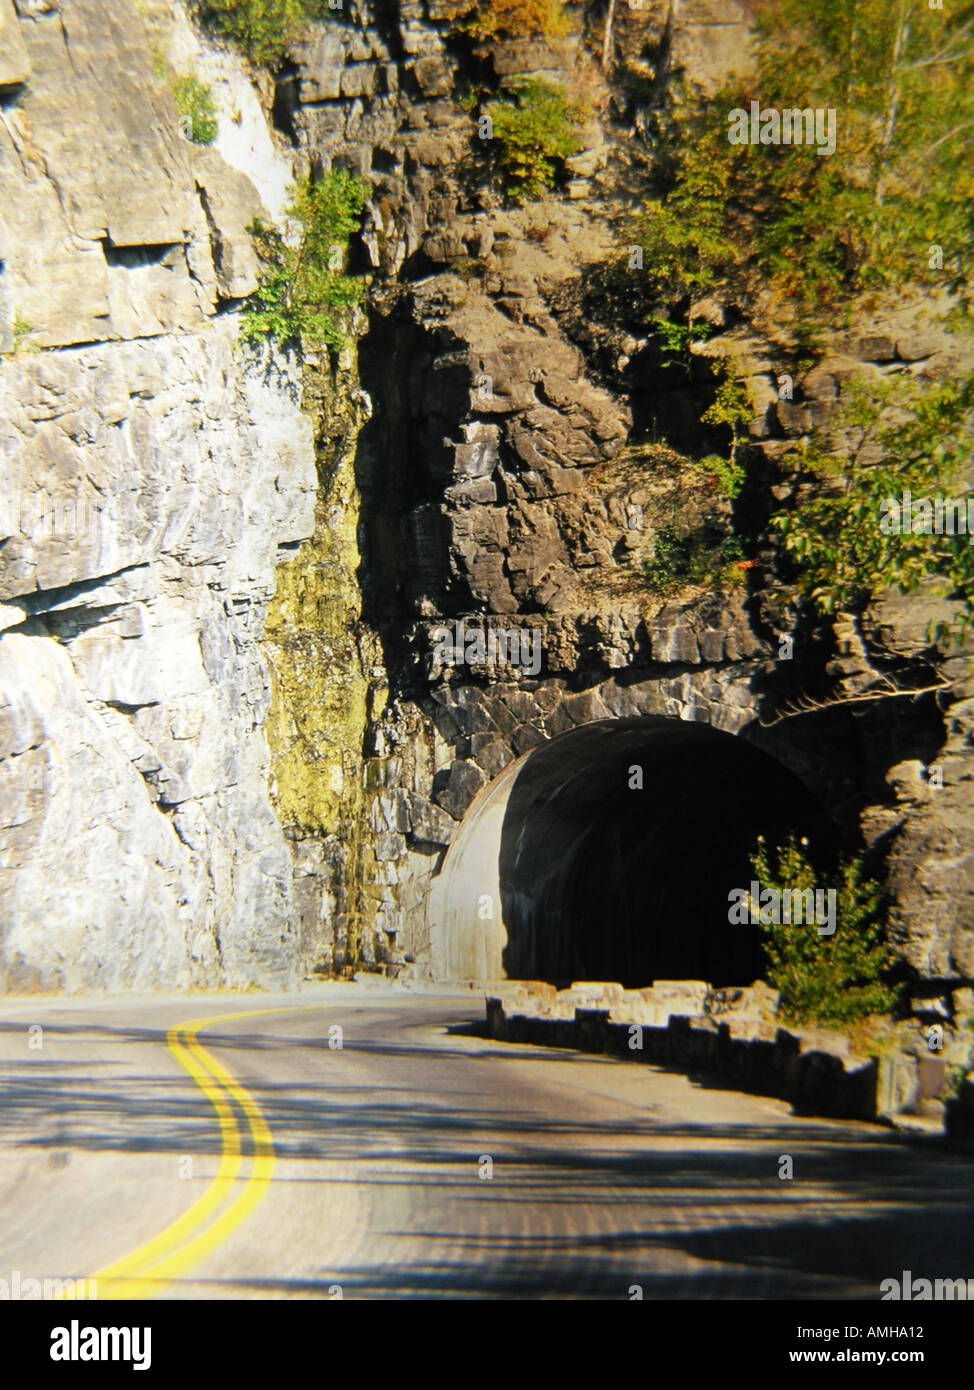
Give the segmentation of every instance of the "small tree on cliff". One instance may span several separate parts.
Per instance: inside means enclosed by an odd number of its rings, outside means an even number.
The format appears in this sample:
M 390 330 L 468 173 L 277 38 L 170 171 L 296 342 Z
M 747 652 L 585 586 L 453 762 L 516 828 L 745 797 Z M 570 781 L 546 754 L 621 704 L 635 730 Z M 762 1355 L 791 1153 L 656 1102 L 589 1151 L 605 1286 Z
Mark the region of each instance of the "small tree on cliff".
M 841 860 L 830 886 L 836 891 L 836 918 L 832 935 L 821 935 L 816 922 L 761 923 L 762 943 L 767 962 L 766 978 L 781 994 L 781 1014 L 788 1021 L 803 1023 L 850 1023 L 893 1008 L 898 992 L 886 979 L 897 959 L 884 940 L 881 885 L 865 875 L 862 854 Z M 773 851 L 760 836 L 750 864 L 762 889 L 799 893 L 822 888 L 822 876 L 809 857 L 805 843 L 792 837 Z
M 242 337 L 254 343 L 270 338 L 279 342 L 305 341 L 310 345 L 340 348 L 346 340 L 345 314 L 361 301 L 364 282 L 346 274 L 345 263 L 349 239 L 357 229 L 367 196 L 365 183 L 346 170 L 334 170 L 315 183 L 308 179 L 298 184 L 287 212 L 299 235 L 287 240 L 278 230 L 258 220 L 250 229 L 263 264 L 259 287 L 245 313 Z
M 834 315 L 835 305 L 864 290 L 914 284 L 953 290 L 965 302 L 970 300 L 971 203 L 974 198 L 974 168 L 967 153 L 974 124 L 974 5 L 966 3 L 931 9 L 926 0 L 777 0 L 757 11 L 757 76 L 677 114 L 660 152 L 664 196 L 649 201 L 642 237 L 648 269 L 674 297 L 729 282 L 746 293 L 769 288 L 797 302 L 805 318 Z M 835 149 L 825 155 L 816 144 L 730 144 L 727 117 L 734 108 L 747 109 L 751 101 L 778 112 L 798 107 L 835 112 Z
M 965 523 L 974 450 L 974 380 L 924 385 L 897 375 L 879 383 L 865 378 L 851 381 L 844 402 L 825 431 L 817 432 L 788 456 L 805 477 L 819 482 L 819 488 L 771 516 L 771 524 L 796 562 L 800 586 L 822 612 L 831 614 L 845 608 L 858 609 L 877 593 L 887 588 L 908 594 L 928 586 L 959 603 L 951 630 L 945 624 L 930 633 L 930 641 L 962 640 L 974 627 L 974 550 L 969 533 L 954 523 L 937 535 L 930 498 L 957 496 Z M 916 516 L 900 513 L 904 492 L 924 501 L 929 517 L 922 514 L 919 500 Z
M 279 66 L 285 57 L 289 45 L 301 36 L 309 22 L 325 17 L 329 12 L 328 0 L 197 0 L 196 10 L 201 20 L 212 29 L 228 38 L 256 64 L 273 68 Z
M 517 201 L 539 197 L 554 186 L 557 171 L 562 161 L 577 153 L 580 147 L 577 133 L 581 118 L 581 110 L 578 104 L 568 99 L 563 91 L 552 84 L 536 79 L 522 81 L 513 89 L 514 100 L 491 103 L 488 108 L 499 161 L 507 192 Z

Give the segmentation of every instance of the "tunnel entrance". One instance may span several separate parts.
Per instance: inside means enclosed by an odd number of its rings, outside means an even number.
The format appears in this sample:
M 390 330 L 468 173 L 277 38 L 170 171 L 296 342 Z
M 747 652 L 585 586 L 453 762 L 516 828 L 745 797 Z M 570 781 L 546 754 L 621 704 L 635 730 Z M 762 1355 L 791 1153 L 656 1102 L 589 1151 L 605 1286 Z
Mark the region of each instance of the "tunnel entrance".
M 724 986 L 751 983 L 763 971 L 759 929 L 728 923 L 728 892 L 751 883 L 750 856 L 759 833 L 776 843 L 792 832 L 806 835 L 826 853 L 835 846 L 832 822 L 805 785 L 782 765 L 739 737 L 660 716 L 596 722 L 570 731 L 522 757 L 479 794 L 471 806 L 431 888 L 428 907 L 433 973 L 440 979 L 534 978 L 561 985 L 580 979 L 619 981 L 628 988 L 650 985 L 654 979 L 693 978 Z

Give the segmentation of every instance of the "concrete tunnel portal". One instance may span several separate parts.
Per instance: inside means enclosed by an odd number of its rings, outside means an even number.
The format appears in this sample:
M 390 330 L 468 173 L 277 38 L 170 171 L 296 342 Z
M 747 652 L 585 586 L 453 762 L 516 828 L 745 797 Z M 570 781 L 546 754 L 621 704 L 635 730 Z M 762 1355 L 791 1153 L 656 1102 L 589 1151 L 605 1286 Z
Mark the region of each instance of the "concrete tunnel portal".
M 749 984 L 762 973 L 763 959 L 758 928 L 728 923 L 728 892 L 751 883 L 750 856 L 760 833 L 776 844 L 790 833 L 807 834 L 817 847 L 834 846 L 835 826 L 808 788 L 783 765 L 743 739 L 697 723 L 649 716 L 593 722 L 561 735 L 510 764 L 470 805 L 426 901 L 433 974 L 440 980 L 543 979 L 559 985 L 582 979 L 618 981 L 627 987 L 642 987 L 657 979 L 703 979 L 720 986 Z

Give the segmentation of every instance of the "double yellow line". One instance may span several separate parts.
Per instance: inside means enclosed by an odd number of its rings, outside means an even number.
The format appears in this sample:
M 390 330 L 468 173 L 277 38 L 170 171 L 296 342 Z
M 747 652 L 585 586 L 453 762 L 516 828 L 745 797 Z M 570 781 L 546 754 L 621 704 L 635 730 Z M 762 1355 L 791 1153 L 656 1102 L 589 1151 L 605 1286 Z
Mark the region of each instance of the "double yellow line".
M 256 1101 L 231 1073 L 198 1042 L 199 1031 L 223 1023 L 304 1009 L 283 1008 L 259 1010 L 220 1015 L 177 1025 L 167 1032 L 168 1049 L 202 1091 L 214 1109 L 220 1129 L 222 1150 L 218 1172 L 203 1195 L 178 1219 L 133 1252 L 96 1273 L 98 1299 L 143 1299 L 158 1295 L 167 1284 L 179 1278 L 222 1243 L 252 1212 L 267 1191 L 275 1166 L 274 1148 L 270 1130 Z M 219 1212 L 234 1191 L 243 1162 L 240 1131 L 233 1102 L 245 1118 L 252 1138 L 253 1155 L 250 1174 L 231 1204 Z

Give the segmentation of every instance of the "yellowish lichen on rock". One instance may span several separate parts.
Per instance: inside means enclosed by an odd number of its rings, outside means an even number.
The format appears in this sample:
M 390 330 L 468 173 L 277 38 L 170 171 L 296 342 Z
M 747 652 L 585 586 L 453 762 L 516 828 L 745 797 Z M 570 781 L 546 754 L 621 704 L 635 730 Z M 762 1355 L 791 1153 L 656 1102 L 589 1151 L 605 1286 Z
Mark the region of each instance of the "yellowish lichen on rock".
M 266 730 L 271 759 L 271 792 L 282 826 L 298 836 L 337 837 L 343 845 L 347 958 L 357 956 L 360 927 L 361 833 L 363 817 L 363 738 L 376 700 L 370 675 L 379 659 L 376 638 L 361 624 L 361 597 L 357 573 L 360 563 L 357 535 L 361 501 L 355 478 L 356 444 L 368 404 L 358 388 L 356 353 L 350 347 L 334 369 L 327 362 L 306 372 L 305 407 L 315 415 L 319 485 L 314 536 L 302 545 L 294 559 L 278 566 L 276 589 L 265 627 L 264 649 L 271 670 L 272 700 Z

